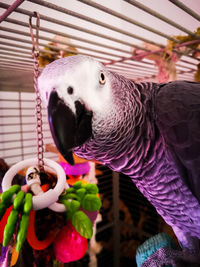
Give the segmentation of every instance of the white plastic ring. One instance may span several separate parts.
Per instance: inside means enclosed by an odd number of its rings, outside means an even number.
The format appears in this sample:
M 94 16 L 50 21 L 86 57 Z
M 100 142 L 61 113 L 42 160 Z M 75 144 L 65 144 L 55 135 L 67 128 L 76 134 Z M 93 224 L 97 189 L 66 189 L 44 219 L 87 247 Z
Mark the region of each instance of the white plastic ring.
M 57 183 L 55 187 L 42 194 L 35 196 L 33 196 L 33 209 L 35 210 L 39 210 L 47 207 L 57 212 L 63 212 L 66 210 L 64 205 L 56 202 L 62 193 L 65 188 L 68 188 L 68 185 L 66 181 L 66 175 L 63 169 L 59 164 L 52 160 L 48 159 L 44 159 L 44 162 L 45 166 L 49 167 L 54 170 L 57 176 Z M 8 170 L 3 179 L 2 184 L 2 190 L 5 191 L 9 189 L 11 187 L 14 176 L 21 170 L 27 167 L 37 165 L 38 161 L 36 158 L 32 158 L 20 162 L 14 165 Z

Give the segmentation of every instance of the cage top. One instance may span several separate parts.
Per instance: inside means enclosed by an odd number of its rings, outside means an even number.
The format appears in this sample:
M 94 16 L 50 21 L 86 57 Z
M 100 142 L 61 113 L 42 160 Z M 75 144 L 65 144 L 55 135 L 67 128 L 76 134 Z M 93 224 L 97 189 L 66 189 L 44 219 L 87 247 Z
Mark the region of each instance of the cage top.
M 158 61 L 162 58 L 159 53 L 153 55 L 149 53 L 153 49 L 157 51 L 163 51 L 170 39 L 175 46 L 172 53 L 180 57 L 176 64 L 178 79 L 193 80 L 194 73 L 199 62 L 197 56 L 199 52 L 196 46 L 186 46 L 181 44 L 180 40 L 173 36 L 179 35 L 187 36 L 186 41 L 191 41 L 200 42 L 200 37 L 194 33 L 199 25 L 200 15 L 200 6 L 197 1 L 183 0 L 144 0 L 140 1 L 132 0 L 113 0 L 109 1 L 73 0 L 68 1 L 56 0 L 29 0 L 25 1 L 15 0 L 2 0 L 0 4 L 0 14 L 3 20 L 0 27 L 1 33 L 0 38 L 1 78 L 0 85 L 4 90 L 18 87 L 17 90 L 32 90 L 32 86 L 31 79 L 33 71 L 33 61 L 31 55 L 31 41 L 28 24 L 30 15 L 35 11 L 40 13 L 41 23 L 39 44 L 42 52 L 45 47 L 51 50 L 51 54 L 58 54 L 59 50 L 69 53 L 77 53 L 85 55 L 89 55 L 106 64 L 109 69 L 134 80 L 154 80 L 157 75 L 157 68 L 155 68 L 156 56 Z M 21 4 L 13 10 L 7 17 L 3 17 L 7 9 L 16 3 Z M 57 48 L 52 51 L 52 43 L 57 43 Z

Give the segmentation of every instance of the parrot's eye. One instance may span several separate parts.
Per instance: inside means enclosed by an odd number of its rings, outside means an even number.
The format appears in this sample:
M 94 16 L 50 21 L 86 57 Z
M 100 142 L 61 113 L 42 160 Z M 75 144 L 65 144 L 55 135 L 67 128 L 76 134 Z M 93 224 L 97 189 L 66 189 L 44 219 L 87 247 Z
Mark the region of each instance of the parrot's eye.
M 73 91 L 73 87 L 69 86 L 67 89 L 68 94 L 72 95 L 74 90 Z
M 101 71 L 99 77 L 99 83 L 102 85 L 104 85 L 106 81 L 104 73 Z

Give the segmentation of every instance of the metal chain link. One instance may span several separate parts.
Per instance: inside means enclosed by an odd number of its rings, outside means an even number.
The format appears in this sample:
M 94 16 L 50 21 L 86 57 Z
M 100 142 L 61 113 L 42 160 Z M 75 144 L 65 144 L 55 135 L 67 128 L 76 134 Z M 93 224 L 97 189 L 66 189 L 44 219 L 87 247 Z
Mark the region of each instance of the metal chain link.
M 29 18 L 29 23 L 30 33 L 32 41 L 32 55 L 34 62 L 34 87 L 36 95 L 36 105 L 35 109 L 36 115 L 36 121 L 37 141 L 37 154 L 38 164 L 39 170 L 43 172 L 44 170 L 44 162 L 43 158 L 44 148 L 43 135 L 42 124 L 43 126 L 42 117 L 42 112 L 41 99 L 39 90 L 38 86 L 39 68 L 39 64 L 38 60 L 39 54 L 39 35 L 40 21 L 40 17 L 39 13 L 35 12 Z M 33 16 L 36 17 L 36 39 L 34 39 L 33 29 L 32 20 Z

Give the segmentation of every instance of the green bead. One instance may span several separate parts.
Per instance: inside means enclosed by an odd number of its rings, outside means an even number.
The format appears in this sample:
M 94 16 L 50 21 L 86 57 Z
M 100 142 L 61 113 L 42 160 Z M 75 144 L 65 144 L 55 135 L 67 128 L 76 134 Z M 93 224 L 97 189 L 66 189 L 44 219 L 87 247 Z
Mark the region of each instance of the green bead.
M 68 199 L 64 199 L 60 201 L 62 202 L 61 203 L 65 205 L 67 211 L 68 210 L 69 210 L 71 206 L 71 201 L 67 200 Z
M 86 189 L 82 188 L 81 188 L 77 190 L 76 191 L 76 195 L 81 199 L 85 196 L 86 192 Z
M 79 200 L 79 197 L 74 193 L 68 193 L 70 194 L 66 194 L 65 199 L 75 199 Z
M 76 190 L 72 187 L 69 188 L 65 190 L 66 194 L 69 193 L 74 193 L 75 191 Z
M 17 252 L 21 252 L 20 251 L 26 239 L 28 226 L 29 224 L 29 215 L 25 214 L 23 214 L 20 222 L 19 231 L 17 235 L 17 239 L 16 250 Z
M 88 211 L 96 211 L 100 209 L 102 204 L 100 198 L 99 199 L 96 195 L 92 194 L 87 194 L 83 199 L 81 202 L 81 206 L 84 207 L 82 208 Z
M 83 187 L 85 190 L 86 188 L 87 193 L 94 194 L 96 194 L 100 191 L 99 190 L 96 184 L 94 184 L 88 183 L 89 184 L 85 184 Z
M 3 246 L 7 246 L 9 242 L 12 237 L 15 230 L 16 223 L 18 218 L 18 211 L 16 210 L 12 210 L 8 218 L 7 223 L 4 230 L 3 245 Z
M 20 209 L 22 205 L 24 200 L 25 192 L 23 191 L 19 191 L 21 192 L 18 192 L 16 197 L 13 202 L 13 209 L 15 210 L 19 210 Z
M 80 207 L 80 202 L 76 200 L 72 200 L 71 202 L 70 211 L 73 213 L 77 211 Z
M 12 198 L 14 194 L 20 191 L 21 187 L 18 185 L 13 185 L 13 186 L 1 194 L 1 198 L 0 196 L 2 202 L 4 202 L 6 204 L 11 201 Z
M 78 181 L 74 183 L 73 188 L 77 189 L 76 190 L 82 187 L 82 182 L 80 181 Z
M 25 214 L 29 214 L 29 213 L 32 208 L 32 194 L 31 193 L 27 193 L 25 197 L 23 212 Z

